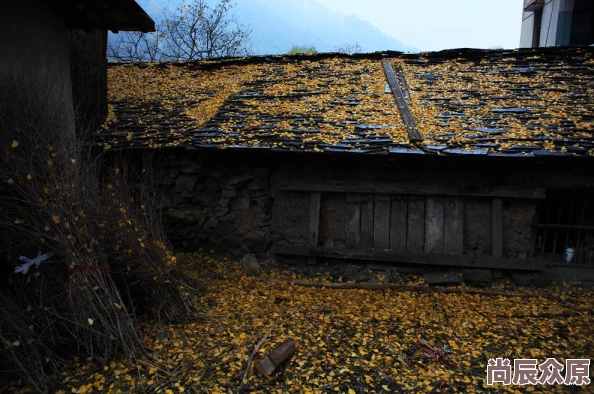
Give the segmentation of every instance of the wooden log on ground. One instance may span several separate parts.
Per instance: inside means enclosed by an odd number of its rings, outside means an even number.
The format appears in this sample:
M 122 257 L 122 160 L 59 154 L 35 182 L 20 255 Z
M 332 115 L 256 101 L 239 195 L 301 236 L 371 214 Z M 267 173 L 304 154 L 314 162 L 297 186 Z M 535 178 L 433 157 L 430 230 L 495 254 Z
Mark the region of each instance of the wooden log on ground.
M 258 372 L 264 375 L 270 376 L 274 371 L 286 361 L 296 350 L 296 346 L 294 340 L 287 340 L 276 347 L 261 360 L 257 363 L 255 367 Z
M 511 258 L 499 258 L 488 255 L 478 256 L 466 255 L 441 254 L 418 252 L 418 253 L 377 250 L 346 249 L 328 248 L 314 248 L 304 245 L 275 244 L 270 253 L 278 255 L 312 256 L 340 260 L 353 260 L 380 261 L 390 263 L 448 266 L 456 266 L 466 268 L 478 268 L 535 271 L 542 271 L 550 264 L 546 261 L 539 259 Z
M 440 287 L 409 286 L 392 284 L 360 283 L 317 282 L 313 281 L 296 279 L 294 280 L 286 280 L 274 278 L 253 278 L 257 281 L 261 282 L 285 284 L 291 284 L 299 286 L 325 288 L 348 289 L 381 290 L 409 291 L 414 292 L 443 293 L 483 295 L 488 296 L 501 296 L 527 298 L 542 297 L 541 295 L 516 292 L 509 292 L 489 290 L 462 289 L 458 288 Z

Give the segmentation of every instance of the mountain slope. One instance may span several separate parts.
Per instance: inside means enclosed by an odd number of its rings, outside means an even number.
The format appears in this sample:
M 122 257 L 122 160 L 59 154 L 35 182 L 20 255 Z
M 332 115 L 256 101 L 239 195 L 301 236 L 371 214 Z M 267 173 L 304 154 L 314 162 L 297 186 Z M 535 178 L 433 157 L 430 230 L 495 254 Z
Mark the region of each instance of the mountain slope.
M 324 52 L 333 51 L 338 45 L 358 43 L 364 51 L 369 52 L 387 49 L 405 51 L 416 51 L 416 48 L 411 47 L 380 31 L 368 22 L 362 20 L 354 15 L 346 16 L 331 10 L 315 0 L 301 0 L 297 1 L 279 0 L 237 0 L 237 5 L 232 11 L 240 23 L 249 26 L 252 30 L 251 41 L 253 54 L 275 54 L 288 52 L 293 45 L 306 46 L 315 46 L 318 51 Z M 172 7 L 179 4 L 180 0 L 138 0 L 139 4 L 155 19 L 159 19 L 159 10 L 165 5 Z
M 254 51 L 259 54 L 276 53 L 285 53 L 290 50 L 293 45 L 301 45 L 314 46 L 320 51 L 333 51 L 336 46 L 347 43 L 357 43 L 366 51 L 372 51 L 389 49 L 407 51 L 416 50 L 383 33 L 368 22 L 364 21 L 353 15 L 347 16 L 334 12 L 314 0 L 288 1 L 258 0 L 240 0 L 235 10 L 238 19 L 252 28 L 252 41 Z

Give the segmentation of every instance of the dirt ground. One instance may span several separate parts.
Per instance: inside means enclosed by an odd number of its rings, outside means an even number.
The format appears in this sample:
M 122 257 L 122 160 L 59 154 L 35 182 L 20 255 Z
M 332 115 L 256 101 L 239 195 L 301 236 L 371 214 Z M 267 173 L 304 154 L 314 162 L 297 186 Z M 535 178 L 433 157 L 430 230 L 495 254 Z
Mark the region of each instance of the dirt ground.
M 70 367 L 57 377 L 62 393 L 111 392 L 200 393 L 303 393 L 466 392 L 588 392 L 593 386 L 505 386 L 499 383 L 489 387 L 486 382 L 487 361 L 492 358 L 535 358 L 540 363 L 551 357 L 564 364 L 567 359 L 594 358 L 594 346 L 592 322 L 594 290 L 582 288 L 578 283 L 557 283 L 545 289 L 513 289 L 542 296 L 533 298 L 413 292 L 393 290 L 352 290 L 295 286 L 291 284 L 262 282 L 242 273 L 238 264 L 203 255 L 184 255 L 179 259 L 198 279 L 204 294 L 196 301 L 203 312 L 193 323 L 181 324 L 140 320 L 149 358 L 131 363 L 125 359 L 100 367 L 84 360 L 73 360 Z M 296 353 L 269 378 L 255 372 L 254 364 L 276 346 L 288 339 L 295 340 Z M 267 271 L 260 276 L 290 279 L 300 276 L 282 271 Z M 249 370 L 245 369 L 255 346 L 270 329 L 269 334 L 254 357 Z M 430 357 L 429 348 L 443 352 L 443 357 Z M 421 279 L 409 279 L 412 285 L 424 285 Z M 500 283 L 491 290 L 507 290 Z M 374 273 L 382 280 L 381 273 Z

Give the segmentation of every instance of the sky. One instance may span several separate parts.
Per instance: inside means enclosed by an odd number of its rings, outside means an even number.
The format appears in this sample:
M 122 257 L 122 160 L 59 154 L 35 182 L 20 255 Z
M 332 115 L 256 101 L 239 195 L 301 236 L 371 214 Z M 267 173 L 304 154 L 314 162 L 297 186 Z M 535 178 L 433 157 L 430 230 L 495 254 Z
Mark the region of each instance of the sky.
M 409 45 L 424 51 L 440 50 L 451 48 L 515 48 L 519 47 L 523 1 L 521 0 L 412 0 L 319 0 L 319 2 L 336 11 L 348 14 L 354 14 L 372 24 L 382 31 Z M 294 0 L 277 0 L 281 1 L 296 1 Z

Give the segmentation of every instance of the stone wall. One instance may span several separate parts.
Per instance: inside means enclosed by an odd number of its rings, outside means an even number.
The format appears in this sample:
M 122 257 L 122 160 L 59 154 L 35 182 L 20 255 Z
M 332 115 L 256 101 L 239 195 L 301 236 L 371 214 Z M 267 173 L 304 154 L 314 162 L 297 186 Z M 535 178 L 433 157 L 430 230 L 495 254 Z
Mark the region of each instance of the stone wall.
M 245 166 L 239 163 L 235 164 L 189 153 L 181 154 L 172 154 L 161 158 L 158 168 L 159 183 L 163 188 L 163 213 L 167 225 L 169 239 L 175 246 L 188 250 L 194 250 L 211 247 L 236 257 L 246 253 L 263 253 L 269 248 L 272 237 L 270 224 L 272 201 L 270 189 L 270 171 L 266 168 Z
M 264 254 L 277 241 L 306 245 L 309 225 L 310 193 L 278 190 L 278 181 L 284 177 L 327 179 L 377 180 L 383 182 L 407 180 L 426 183 L 443 184 L 449 182 L 456 184 L 525 186 L 546 188 L 553 187 L 594 187 L 594 178 L 587 170 L 571 171 L 561 168 L 554 170 L 541 170 L 536 166 L 534 172 L 520 173 L 512 171 L 513 164 L 477 173 L 474 166 L 463 163 L 460 168 L 453 165 L 434 166 L 431 162 L 423 166 L 410 165 L 405 159 L 395 164 L 373 158 L 357 159 L 347 162 L 328 156 L 326 160 L 313 162 L 304 155 L 292 155 L 287 153 L 267 154 L 260 152 L 216 151 L 197 150 L 189 151 L 180 150 L 160 157 L 158 165 L 158 179 L 164 191 L 163 207 L 170 239 L 175 246 L 188 250 L 211 248 L 225 254 L 237 257 L 247 253 Z M 536 209 L 540 202 L 536 200 L 503 199 L 503 257 L 528 258 Z M 465 202 L 464 225 L 464 255 L 492 255 L 491 198 L 466 197 Z M 341 193 L 322 193 L 319 238 L 319 246 L 343 248 L 345 239 L 344 228 L 345 195 Z

